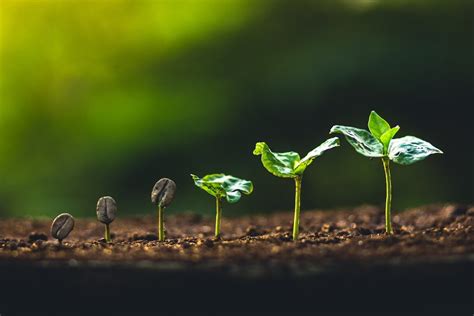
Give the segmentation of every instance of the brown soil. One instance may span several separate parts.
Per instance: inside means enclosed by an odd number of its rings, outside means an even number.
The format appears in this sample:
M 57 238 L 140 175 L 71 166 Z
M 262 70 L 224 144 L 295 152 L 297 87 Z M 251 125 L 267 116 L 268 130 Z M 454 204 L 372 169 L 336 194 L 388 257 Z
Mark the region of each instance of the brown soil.
M 105 286 L 107 294 L 119 296 L 128 290 L 132 292 L 153 290 L 143 288 L 150 279 L 181 292 L 190 288 L 189 280 L 201 283 L 201 289 L 213 289 L 217 285 L 224 290 L 237 279 L 239 286 L 254 286 L 246 292 L 251 293 L 260 286 L 268 285 L 259 291 L 271 292 L 273 287 L 298 281 L 299 291 L 311 295 L 335 288 L 341 291 L 349 290 L 363 293 L 378 288 L 382 293 L 388 282 L 406 296 L 408 288 L 418 281 L 426 285 L 419 290 L 427 292 L 433 283 L 443 287 L 450 286 L 460 287 L 459 296 L 443 305 L 451 311 L 456 307 L 467 310 L 472 306 L 474 247 L 474 206 L 436 205 L 399 212 L 393 218 L 395 234 L 390 236 L 384 233 L 384 216 L 382 210 L 367 206 L 348 211 L 344 210 L 331 212 L 307 211 L 302 213 L 300 239 L 295 242 L 290 239 L 292 213 L 224 219 L 222 225 L 222 239 L 213 238 L 213 221 L 196 215 L 166 216 L 167 240 L 161 243 L 156 240 L 155 219 L 151 217 L 135 218 L 118 218 L 111 226 L 113 242 L 108 244 L 102 240 L 103 226 L 94 219 L 77 219 L 74 230 L 61 246 L 49 236 L 50 220 L 8 219 L 0 221 L 0 282 L 14 287 L 24 282 L 40 281 L 44 289 L 56 287 L 51 276 L 46 280 L 40 278 L 39 273 L 49 273 L 71 279 L 76 290 L 94 292 L 94 288 Z M 434 297 L 429 297 L 429 302 L 420 302 L 421 306 L 433 308 L 431 313 L 442 310 Z M 15 308 L 6 304 L 4 308 L 14 313 Z M 317 284 L 301 282 L 301 280 L 317 280 Z M 339 282 L 339 286 L 328 285 L 328 281 Z M 293 310 L 292 306 L 284 305 L 282 310 Z M 326 281 L 324 288 L 320 288 L 322 277 Z M 401 277 L 405 277 L 403 284 L 396 284 Z M 286 297 L 296 294 L 289 290 Z M 277 301 L 278 296 L 266 295 Z M 122 271 L 126 271 L 128 277 L 123 278 Z M 429 280 L 435 274 L 439 280 Z M 120 287 L 117 293 L 110 287 Z M 334 313 L 342 306 L 334 306 Z M 180 308 L 161 310 L 169 312 Z M 138 297 L 148 297 L 142 293 Z

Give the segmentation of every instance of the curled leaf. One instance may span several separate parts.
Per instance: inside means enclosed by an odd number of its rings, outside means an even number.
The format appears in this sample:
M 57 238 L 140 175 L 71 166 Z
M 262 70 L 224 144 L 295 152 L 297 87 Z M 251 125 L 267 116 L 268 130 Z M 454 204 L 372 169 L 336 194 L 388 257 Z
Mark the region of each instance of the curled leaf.
M 389 147 L 388 152 L 389 159 L 399 164 L 404 165 L 409 165 L 424 159 L 428 156 L 434 154 L 442 154 L 443 152 L 439 149 L 435 147 L 431 144 L 425 141 L 415 137 L 411 136 L 407 136 L 400 138 L 392 140 Z
M 344 135 L 347 140 L 354 148 L 357 152 L 365 156 L 370 157 L 383 157 L 383 147 L 382 143 L 366 130 L 361 129 L 347 126 L 336 125 L 331 128 L 330 133 L 340 133 Z
M 255 155 L 261 155 L 261 160 L 264 167 L 271 173 L 276 176 L 286 178 L 293 178 L 297 176 L 294 172 L 295 166 L 300 160 L 300 157 L 298 153 L 294 152 L 276 153 L 272 152 L 267 144 L 263 142 L 258 142 L 253 153 Z
M 338 137 L 334 137 L 327 140 L 317 147 L 309 152 L 305 157 L 295 164 L 295 173 L 300 174 L 302 174 L 307 167 L 308 166 L 309 166 L 316 157 L 320 156 L 325 152 L 333 148 L 340 146 L 340 142 Z
M 219 199 L 225 198 L 230 203 L 235 203 L 239 201 L 241 197 L 242 193 L 248 195 L 252 193 L 253 189 L 253 185 L 251 181 L 240 179 L 229 175 L 221 174 L 212 174 L 204 176 L 203 178 L 199 178 L 198 176 L 191 174 L 192 179 L 193 178 L 195 185 L 212 195 Z
M 276 176 L 286 178 L 295 178 L 302 175 L 305 170 L 312 162 L 315 158 L 322 155 L 326 151 L 335 147 L 339 146 L 339 139 L 335 137 L 327 140 L 311 151 L 302 159 L 300 159 L 300 155 L 295 152 L 275 153 L 271 151 L 269 147 L 266 143 L 262 142 L 257 143 L 254 151 L 253 152 L 254 155 L 261 155 L 261 161 L 265 168 L 271 173 Z

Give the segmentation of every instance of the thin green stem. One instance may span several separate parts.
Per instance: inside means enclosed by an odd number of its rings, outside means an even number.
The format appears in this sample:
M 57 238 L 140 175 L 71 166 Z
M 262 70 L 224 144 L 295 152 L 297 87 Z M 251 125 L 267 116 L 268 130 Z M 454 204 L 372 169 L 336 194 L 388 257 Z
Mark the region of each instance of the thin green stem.
M 215 237 L 219 237 L 220 235 L 221 218 L 222 210 L 220 198 L 216 197 L 216 213 L 215 232 Z
M 105 232 L 104 237 L 106 242 L 110 242 L 111 241 L 110 232 L 109 224 L 105 224 Z
M 158 209 L 158 241 L 164 241 L 165 237 L 164 226 L 164 211 L 163 209 L 159 204 Z
M 382 160 L 385 174 L 386 186 L 386 192 L 385 213 L 385 223 L 386 233 L 389 234 L 393 234 L 393 231 L 391 223 L 391 210 L 392 192 L 391 175 L 390 168 L 389 164 L 390 162 L 389 158 L 383 156 Z
M 293 228 L 293 232 L 292 234 L 293 240 L 297 240 L 299 233 L 300 212 L 300 204 L 301 190 L 302 178 L 303 177 L 299 176 L 294 179 L 295 181 L 295 206 L 294 213 Z

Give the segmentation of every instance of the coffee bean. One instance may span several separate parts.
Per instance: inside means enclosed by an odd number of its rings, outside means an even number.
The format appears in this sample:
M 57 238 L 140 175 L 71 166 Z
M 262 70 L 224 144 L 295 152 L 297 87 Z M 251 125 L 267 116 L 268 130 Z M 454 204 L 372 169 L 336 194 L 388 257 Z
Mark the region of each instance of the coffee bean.
M 174 197 L 176 189 L 176 185 L 174 181 L 170 179 L 166 178 L 162 178 L 155 184 L 152 190 L 151 196 L 151 200 L 154 205 L 160 206 L 164 208 L 170 205 Z
M 109 196 L 105 196 L 100 198 L 97 203 L 96 212 L 98 221 L 99 221 L 104 224 L 109 224 L 114 221 L 115 217 L 116 217 L 117 207 L 116 202 L 113 198 Z
M 68 213 L 63 213 L 59 215 L 53 220 L 53 222 L 51 228 L 51 233 L 52 237 L 58 239 L 60 242 L 67 237 L 74 227 L 74 218 Z

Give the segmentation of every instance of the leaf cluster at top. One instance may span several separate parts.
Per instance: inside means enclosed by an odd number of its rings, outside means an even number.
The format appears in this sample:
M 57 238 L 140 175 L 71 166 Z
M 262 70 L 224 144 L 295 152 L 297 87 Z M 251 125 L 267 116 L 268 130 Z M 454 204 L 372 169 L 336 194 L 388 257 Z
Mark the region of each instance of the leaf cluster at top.
M 374 111 L 370 113 L 368 124 L 369 131 L 353 127 L 337 125 L 332 127 L 330 133 L 340 133 L 344 135 L 347 140 L 354 148 L 359 153 L 368 157 L 385 157 L 397 163 L 404 165 L 408 165 L 424 159 L 431 154 L 442 153 L 442 151 L 429 143 L 416 137 L 410 136 L 394 139 L 395 134 L 399 131 L 400 127 L 398 125 L 392 128 L 389 123 Z

